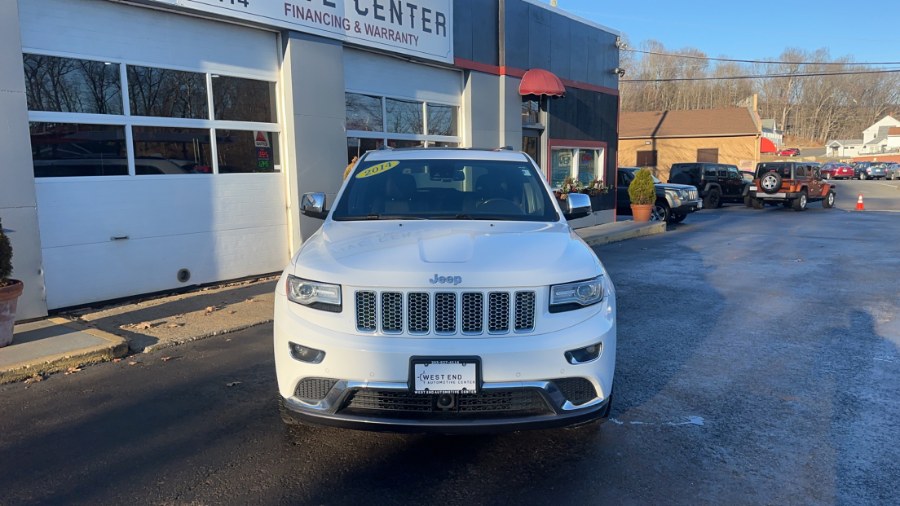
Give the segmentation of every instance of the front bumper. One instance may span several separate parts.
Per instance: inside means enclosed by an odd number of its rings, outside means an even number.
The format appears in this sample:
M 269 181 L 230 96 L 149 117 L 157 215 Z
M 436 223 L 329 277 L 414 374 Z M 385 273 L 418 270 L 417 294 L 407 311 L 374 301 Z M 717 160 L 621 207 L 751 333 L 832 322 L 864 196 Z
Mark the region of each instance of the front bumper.
M 570 312 L 574 324 L 556 332 L 498 336 L 448 337 L 371 334 L 361 335 L 335 331 L 316 324 L 314 311 L 290 302 L 280 293 L 276 294 L 274 332 L 276 374 L 285 414 L 303 423 L 380 431 L 461 433 L 506 431 L 575 425 L 607 417 L 613 382 L 616 348 L 615 298 L 612 290 L 608 297 L 598 305 Z M 450 410 L 438 405 L 440 394 L 416 395 L 410 390 L 410 364 L 413 357 L 441 359 L 460 356 L 477 357 L 480 362 L 479 394 L 454 394 Z M 301 362 L 290 355 L 290 342 L 324 351 L 324 359 L 319 363 Z M 565 352 L 600 343 L 602 350 L 597 358 L 583 363 L 572 364 L 566 359 Z
M 699 200 L 695 201 L 682 201 L 682 204 L 680 206 L 672 208 L 672 212 L 676 214 L 682 215 L 686 215 L 690 213 L 695 212 L 699 210 L 703 207 L 702 201 Z

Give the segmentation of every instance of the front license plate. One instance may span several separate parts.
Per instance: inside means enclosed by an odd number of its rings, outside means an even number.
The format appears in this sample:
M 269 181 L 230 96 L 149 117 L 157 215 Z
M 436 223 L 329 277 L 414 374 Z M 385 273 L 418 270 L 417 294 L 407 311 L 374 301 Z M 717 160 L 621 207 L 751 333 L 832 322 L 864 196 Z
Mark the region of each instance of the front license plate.
M 413 390 L 417 394 L 438 394 L 442 393 L 469 394 L 477 393 L 479 377 L 479 364 L 477 359 L 413 359 L 411 369 Z

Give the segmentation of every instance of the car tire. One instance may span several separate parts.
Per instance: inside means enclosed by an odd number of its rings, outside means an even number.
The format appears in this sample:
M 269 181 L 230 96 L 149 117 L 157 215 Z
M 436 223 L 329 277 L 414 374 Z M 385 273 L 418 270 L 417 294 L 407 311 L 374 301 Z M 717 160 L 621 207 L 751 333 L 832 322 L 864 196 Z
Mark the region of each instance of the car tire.
M 835 207 L 834 206 L 835 198 L 836 198 L 835 194 L 833 191 L 829 191 L 829 192 L 823 200 L 822 206 L 827 209 Z
M 780 173 L 772 171 L 765 173 L 760 179 L 759 184 L 764 193 L 771 194 L 777 193 L 780 188 L 781 188 L 783 179 Z
M 792 203 L 792 206 L 795 211 L 802 211 L 806 210 L 808 202 L 808 198 L 806 190 L 802 190 L 799 197 L 795 198 Z
M 752 207 L 752 197 L 751 197 L 748 195 L 744 197 L 744 205 L 747 207 Z
M 685 220 L 685 219 L 687 215 L 685 214 L 681 214 L 673 213 L 671 219 L 672 223 L 680 223 Z
M 750 198 L 751 202 L 751 206 L 755 209 L 763 209 L 764 207 L 764 203 L 762 200 L 752 197 Z
M 824 179 L 828 180 L 832 178 L 831 177 L 830 173 L 825 173 L 824 175 Z
M 859 180 L 866 180 L 867 178 L 866 174 L 864 173 L 860 173 L 859 178 Z
M 662 221 L 668 223 L 671 219 L 671 210 L 667 203 L 658 200 L 654 205 L 654 207 L 651 212 L 650 221 Z
M 721 206 L 721 196 L 719 190 L 715 189 L 711 189 L 704 200 L 704 208 L 708 209 L 712 209 L 717 208 Z

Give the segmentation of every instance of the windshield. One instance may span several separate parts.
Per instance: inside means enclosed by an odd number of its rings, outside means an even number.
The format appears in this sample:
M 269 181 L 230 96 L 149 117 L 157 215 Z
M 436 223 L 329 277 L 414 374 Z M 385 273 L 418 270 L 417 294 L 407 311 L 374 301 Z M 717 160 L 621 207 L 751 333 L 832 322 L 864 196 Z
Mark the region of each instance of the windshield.
M 495 219 L 518 221 L 557 221 L 559 217 L 538 171 L 529 162 L 499 161 L 489 160 L 402 159 L 386 161 L 361 162 L 354 171 L 332 214 L 333 220 L 414 219 Z

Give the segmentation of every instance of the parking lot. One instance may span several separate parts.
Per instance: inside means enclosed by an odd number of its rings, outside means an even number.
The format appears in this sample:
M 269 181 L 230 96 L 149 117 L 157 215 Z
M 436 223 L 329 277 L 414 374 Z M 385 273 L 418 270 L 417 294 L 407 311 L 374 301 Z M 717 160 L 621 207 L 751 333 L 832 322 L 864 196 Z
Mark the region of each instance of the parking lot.
M 152 355 L 135 357 L 136 365 L 108 363 L 33 384 L 0 386 L 0 484 L 5 502 L 13 504 L 61 503 L 384 504 L 436 503 L 447 504 L 699 504 L 889 504 L 900 495 L 900 424 L 900 398 L 900 326 L 897 275 L 900 271 L 900 218 L 900 183 L 873 181 L 840 181 L 836 209 L 824 209 L 816 202 L 804 213 L 773 206 L 759 211 L 736 204 L 695 213 L 666 233 L 595 248 L 617 286 L 619 339 L 613 417 L 605 426 L 473 437 L 451 437 L 383 434 L 309 428 L 286 430 L 277 414 L 270 325 L 183 345 L 164 360 Z M 864 194 L 866 212 L 854 212 L 859 192 Z

